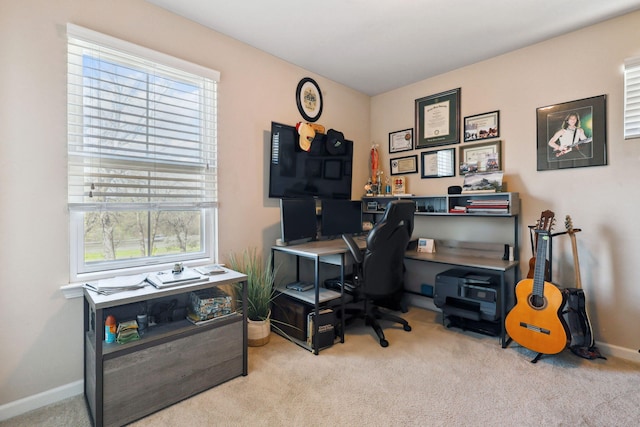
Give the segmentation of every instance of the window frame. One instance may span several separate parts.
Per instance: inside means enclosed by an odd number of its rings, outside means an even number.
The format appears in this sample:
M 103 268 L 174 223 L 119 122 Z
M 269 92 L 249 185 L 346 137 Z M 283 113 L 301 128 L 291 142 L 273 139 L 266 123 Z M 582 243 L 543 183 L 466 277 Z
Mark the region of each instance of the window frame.
M 628 58 L 624 61 L 624 101 L 623 124 L 624 140 L 631 139 L 640 138 L 640 56 Z
M 209 119 L 213 127 L 205 132 L 211 132 L 211 147 L 214 154 L 212 180 L 213 201 L 196 202 L 172 203 L 153 202 L 154 207 L 134 205 L 127 206 L 117 202 L 111 208 L 108 203 L 71 203 L 71 193 L 69 203 L 69 230 L 70 282 L 78 282 L 125 274 L 133 274 L 161 269 L 176 262 L 183 262 L 188 265 L 193 265 L 217 262 L 218 244 L 217 161 L 217 85 L 221 74 L 217 71 L 121 40 L 72 24 L 67 24 L 67 31 L 70 47 L 73 39 L 105 48 L 119 51 L 150 64 L 149 71 L 154 64 L 178 70 L 208 79 L 213 82 L 213 94 L 212 103 L 213 111 L 204 110 L 214 115 Z M 84 239 L 85 213 L 96 209 L 97 204 L 98 209 L 128 211 L 175 210 L 200 212 L 200 240 L 201 246 L 199 251 L 158 256 L 149 255 L 143 258 L 130 258 L 94 263 L 85 263 L 85 243 Z M 78 107 L 73 106 L 69 98 L 68 103 L 68 116 Z M 69 84 L 78 77 L 68 71 Z

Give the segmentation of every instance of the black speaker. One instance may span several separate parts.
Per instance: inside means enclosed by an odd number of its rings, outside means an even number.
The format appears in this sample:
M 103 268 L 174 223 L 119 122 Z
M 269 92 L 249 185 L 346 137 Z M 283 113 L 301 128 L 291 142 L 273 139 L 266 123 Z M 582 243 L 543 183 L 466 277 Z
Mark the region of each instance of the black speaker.
M 462 187 L 460 186 L 451 186 L 449 187 L 448 188 L 448 194 L 461 194 L 462 190 Z

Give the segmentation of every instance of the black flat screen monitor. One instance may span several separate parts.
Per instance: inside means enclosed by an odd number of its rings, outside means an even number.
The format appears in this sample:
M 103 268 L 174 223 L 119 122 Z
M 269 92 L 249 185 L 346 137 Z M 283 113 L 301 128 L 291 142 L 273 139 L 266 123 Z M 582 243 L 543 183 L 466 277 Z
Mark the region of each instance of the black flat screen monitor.
M 281 239 L 283 243 L 289 243 L 299 241 L 303 241 L 316 240 L 317 234 L 316 199 L 307 198 L 305 199 L 298 198 L 294 199 L 280 199 Z
M 362 232 L 362 202 L 349 200 L 322 200 L 321 227 L 321 235 L 335 237 L 344 234 L 358 234 Z
M 299 144 L 299 136 L 296 127 L 279 123 L 271 122 L 271 139 L 269 173 L 269 198 L 308 198 L 313 197 L 321 199 L 351 199 L 353 145 L 352 141 L 345 140 L 343 148 L 340 152 L 330 152 L 326 146 L 326 135 L 317 133 L 308 152 L 304 151 Z

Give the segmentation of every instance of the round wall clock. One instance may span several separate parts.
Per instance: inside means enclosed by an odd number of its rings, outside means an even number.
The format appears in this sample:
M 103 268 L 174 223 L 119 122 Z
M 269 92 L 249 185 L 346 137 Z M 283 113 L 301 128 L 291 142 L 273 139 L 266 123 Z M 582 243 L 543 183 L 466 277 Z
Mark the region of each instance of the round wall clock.
M 296 99 L 298 110 L 305 120 L 310 122 L 314 122 L 318 120 L 322 112 L 323 104 L 322 94 L 318 85 L 312 78 L 304 77 L 298 84 L 296 91 Z

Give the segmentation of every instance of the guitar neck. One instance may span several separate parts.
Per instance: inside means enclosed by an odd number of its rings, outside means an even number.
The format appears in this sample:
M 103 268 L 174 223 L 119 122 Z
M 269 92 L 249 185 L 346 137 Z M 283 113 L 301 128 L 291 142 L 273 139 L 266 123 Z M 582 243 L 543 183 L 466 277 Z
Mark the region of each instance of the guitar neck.
M 538 242 L 536 258 L 533 279 L 533 290 L 535 295 L 539 296 L 543 295 L 544 284 L 545 278 L 546 256 L 548 241 L 549 237 L 549 233 L 543 230 L 537 230 L 536 233 L 540 235 L 540 239 Z
M 575 142 L 568 146 L 567 147 L 567 148 L 571 148 L 584 144 L 592 142 L 592 137 L 581 140 L 579 140 Z
M 572 247 L 574 265 L 575 275 L 575 287 L 582 290 L 581 279 L 580 268 L 579 263 L 577 247 L 577 240 L 574 232 L 570 232 L 571 243 Z

